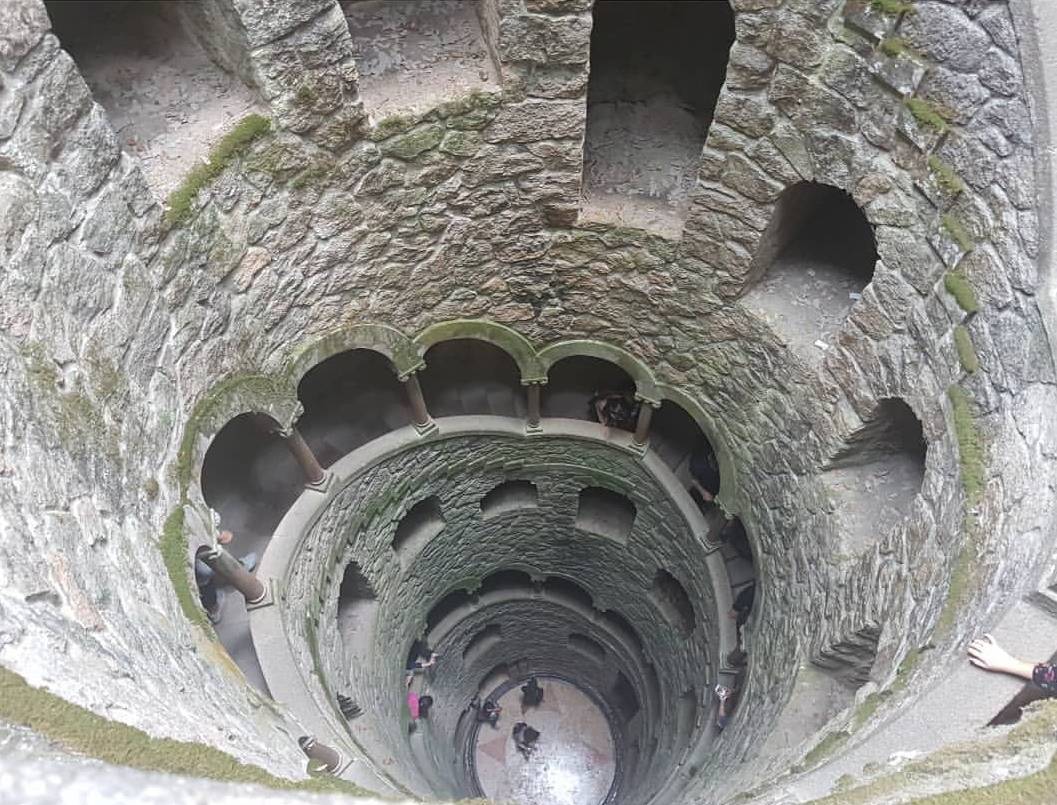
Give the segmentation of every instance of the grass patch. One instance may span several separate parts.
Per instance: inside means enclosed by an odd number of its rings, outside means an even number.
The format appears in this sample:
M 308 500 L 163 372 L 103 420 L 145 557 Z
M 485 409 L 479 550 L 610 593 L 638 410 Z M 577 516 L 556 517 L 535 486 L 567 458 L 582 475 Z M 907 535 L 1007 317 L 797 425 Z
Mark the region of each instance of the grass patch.
M 965 312 L 971 314 L 976 313 L 980 308 L 974 291 L 966 276 L 960 272 L 953 271 L 947 273 L 944 278 L 944 288 L 952 295 L 959 306 Z
M 979 499 L 984 487 L 984 455 L 980 436 L 973 416 L 971 402 L 967 392 L 956 384 L 948 387 L 948 396 L 952 405 L 953 418 L 956 437 L 958 442 L 962 484 L 969 504 L 974 505 Z
M 871 0 L 870 7 L 885 14 L 896 15 L 907 13 L 913 13 L 914 9 L 911 0 Z
M 954 169 L 935 155 L 929 155 L 927 162 L 928 166 L 934 175 L 939 186 L 951 196 L 956 196 L 966 189 L 964 182 Z
M 841 730 L 827 735 L 806 754 L 801 764 L 804 770 L 813 768 L 844 744 L 852 736 L 848 730 Z
M 201 190 L 212 181 L 241 153 L 254 141 L 270 131 L 271 123 L 269 119 L 254 113 L 243 118 L 213 148 L 206 162 L 195 166 L 185 178 L 181 185 L 169 195 L 166 202 L 167 208 L 164 219 L 166 225 L 171 228 L 182 225 L 191 214 L 192 205 Z
M 954 330 L 954 340 L 957 353 L 963 369 L 970 373 L 975 373 L 980 367 L 979 361 L 975 349 L 968 331 L 963 325 L 957 325 Z
M 925 125 L 932 128 L 941 133 L 946 132 L 949 126 L 948 122 L 939 109 L 924 99 L 918 98 L 909 98 L 904 101 L 907 108 L 916 120 Z
M 951 213 L 947 213 L 942 216 L 941 221 L 942 226 L 963 251 L 967 252 L 971 251 L 975 247 L 975 243 L 968 231 L 959 219 Z
M 58 743 L 66 750 L 95 758 L 108 763 L 145 771 L 171 773 L 226 782 L 251 783 L 275 789 L 341 793 L 366 797 L 370 793 L 348 782 L 332 778 L 313 778 L 297 781 L 280 778 L 256 766 L 245 764 L 219 750 L 202 744 L 152 737 L 137 728 L 104 718 L 44 690 L 32 687 L 17 674 L 0 666 L 0 719 L 24 726 Z

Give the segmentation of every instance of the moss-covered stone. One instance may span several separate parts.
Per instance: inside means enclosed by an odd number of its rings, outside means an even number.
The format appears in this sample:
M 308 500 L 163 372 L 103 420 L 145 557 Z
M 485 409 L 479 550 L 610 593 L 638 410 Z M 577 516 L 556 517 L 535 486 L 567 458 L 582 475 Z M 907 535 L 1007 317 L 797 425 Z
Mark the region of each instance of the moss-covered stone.
M 963 325 L 957 325 L 954 330 L 954 340 L 960 363 L 965 370 L 970 373 L 975 373 L 980 367 L 979 361 L 975 349 L 968 331 Z
M 954 215 L 949 213 L 942 216 L 941 223 L 943 228 L 964 252 L 972 251 L 975 246 L 975 242 L 962 222 Z
M 953 422 L 959 449 L 962 483 L 968 501 L 972 506 L 978 501 L 984 487 L 984 455 L 981 440 L 972 411 L 972 406 L 968 393 L 959 386 L 953 385 L 947 390 L 952 407 Z
M 384 141 L 380 146 L 382 153 L 388 156 L 409 161 L 440 144 L 445 132 L 444 127 L 439 124 L 430 124 L 417 127 L 405 133 Z
M 936 106 L 921 98 L 908 98 L 904 103 L 915 119 L 921 123 L 934 129 L 939 132 L 946 132 L 949 127 L 947 119 Z
M 914 12 L 913 4 L 911 0 L 870 0 L 870 7 L 885 14 L 896 15 Z
M 946 274 L 944 278 L 944 287 L 955 299 L 961 309 L 969 314 L 976 313 L 980 308 L 974 291 L 967 277 L 961 272 L 953 271 Z
M 269 119 L 252 113 L 240 120 L 230 132 L 222 138 L 212 150 L 206 162 L 193 168 L 178 188 L 168 195 L 166 203 L 165 224 L 171 228 L 176 227 L 186 222 L 190 216 L 193 203 L 201 190 L 213 180 L 256 140 L 270 131 L 271 123 Z
M 964 191 L 966 187 L 963 181 L 953 168 L 948 165 L 935 155 L 929 155 L 927 163 L 941 189 L 951 196 L 956 196 Z
M 186 775 L 225 782 L 252 783 L 276 789 L 344 793 L 354 796 L 366 796 L 368 792 L 348 782 L 331 778 L 313 778 L 297 781 L 280 778 L 256 766 L 241 763 L 222 751 L 202 744 L 152 737 L 137 728 L 104 718 L 44 690 L 32 687 L 17 674 L 0 666 L 0 720 L 28 728 L 70 751 L 113 764 L 146 771 Z

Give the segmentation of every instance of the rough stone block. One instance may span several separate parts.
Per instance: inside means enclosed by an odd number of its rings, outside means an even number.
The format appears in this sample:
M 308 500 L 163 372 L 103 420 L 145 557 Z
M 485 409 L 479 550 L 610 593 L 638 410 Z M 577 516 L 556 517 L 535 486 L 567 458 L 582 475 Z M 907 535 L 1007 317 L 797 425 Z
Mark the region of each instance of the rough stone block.
M 572 64 L 582 64 L 588 62 L 592 21 L 590 14 L 557 18 L 522 15 L 501 19 L 499 53 L 504 62 L 526 61 L 539 63 Z
M 586 107 L 584 102 L 529 100 L 522 103 L 503 107 L 484 136 L 488 142 L 532 142 L 542 140 L 582 137 L 586 116 Z
M 905 15 L 900 30 L 900 35 L 906 39 L 909 45 L 932 60 L 956 71 L 971 71 L 977 69 L 990 45 L 991 39 L 987 32 L 958 6 L 934 2 L 916 3 L 914 13 Z

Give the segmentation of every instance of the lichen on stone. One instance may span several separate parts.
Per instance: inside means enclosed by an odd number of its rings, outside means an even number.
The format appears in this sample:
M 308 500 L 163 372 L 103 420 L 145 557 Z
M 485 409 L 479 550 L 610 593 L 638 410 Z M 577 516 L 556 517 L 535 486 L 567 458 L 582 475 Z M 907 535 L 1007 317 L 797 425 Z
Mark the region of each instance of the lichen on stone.
M 945 273 L 944 286 L 948 293 L 952 295 L 959 306 L 963 311 L 969 314 L 977 313 L 979 306 L 976 295 L 968 279 L 964 273 L 957 271 Z
M 963 325 L 957 325 L 954 330 L 954 340 L 960 363 L 965 370 L 970 373 L 975 373 L 980 367 L 979 360 L 968 331 Z

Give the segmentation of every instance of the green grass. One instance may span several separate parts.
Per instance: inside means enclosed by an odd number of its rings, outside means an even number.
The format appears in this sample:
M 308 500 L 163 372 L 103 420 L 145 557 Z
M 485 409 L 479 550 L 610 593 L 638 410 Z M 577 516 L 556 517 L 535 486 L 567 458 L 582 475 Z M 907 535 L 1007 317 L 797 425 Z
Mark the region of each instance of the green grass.
M 973 250 L 975 243 L 968 231 L 959 219 L 951 213 L 947 213 L 942 216 L 941 221 L 942 226 L 963 251 L 968 252 Z
M 904 101 L 907 108 L 917 121 L 932 128 L 941 133 L 945 132 L 949 125 L 947 120 L 938 108 L 924 99 L 918 98 L 909 98 Z
M 42 689 L 32 687 L 17 674 L 0 666 L 0 720 L 24 726 L 57 743 L 70 752 L 86 755 L 108 763 L 140 770 L 184 775 L 226 782 L 251 783 L 281 790 L 345 793 L 354 796 L 366 796 L 369 792 L 350 783 L 330 777 L 295 781 L 278 777 L 259 767 L 242 763 L 222 751 L 202 744 L 152 737 L 137 728 L 104 718 Z
M 929 155 L 927 162 L 928 166 L 936 178 L 936 180 L 940 187 L 951 196 L 955 196 L 963 192 L 966 188 L 964 182 L 954 169 L 948 165 L 935 155 Z
M 959 360 L 963 368 L 970 373 L 975 373 L 980 367 L 979 360 L 969 333 L 967 329 L 961 325 L 957 325 L 954 330 L 954 341 Z
M 164 219 L 167 226 L 171 228 L 181 225 L 190 217 L 192 206 L 200 191 L 211 182 L 240 154 L 254 141 L 270 131 L 271 123 L 269 119 L 254 113 L 243 118 L 213 148 L 206 162 L 193 168 L 179 187 L 170 193 L 166 202 L 167 208 Z
M 976 313 L 980 308 L 974 291 L 966 276 L 962 273 L 954 271 L 946 274 L 944 278 L 944 288 L 952 295 L 959 306 L 965 312 L 971 314 Z
M 886 14 L 897 15 L 905 13 L 913 13 L 914 10 L 912 0 L 871 0 L 870 5 L 872 8 Z
M 981 440 L 972 411 L 972 406 L 968 393 L 959 386 L 953 385 L 948 388 L 948 396 L 952 405 L 953 421 L 958 444 L 963 488 L 968 502 L 972 505 L 978 501 L 984 487 L 984 454 Z

